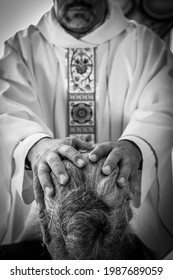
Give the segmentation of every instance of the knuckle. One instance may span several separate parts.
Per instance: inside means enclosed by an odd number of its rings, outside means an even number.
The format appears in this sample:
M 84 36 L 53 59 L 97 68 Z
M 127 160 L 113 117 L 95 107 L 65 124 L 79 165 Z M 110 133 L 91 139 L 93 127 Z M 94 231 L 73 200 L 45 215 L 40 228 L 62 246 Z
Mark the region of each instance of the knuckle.
M 70 140 L 70 143 L 72 146 L 76 144 L 80 139 L 80 137 L 76 136 L 72 136 Z
M 47 181 L 46 180 L 42 180 L 41 183 L 41 185 L 44 191 L 46 188 L 47 187 L 48 187 Z
M 41 177 L 45 175 L 48 171 L 47 166 L 45 165 L 40 165 L 38 169 L 38 177 L 40 177 L 41 175 Z
M 101 144 L 97 144 L 94 149 L 94 152 L 96 152 L 104 149 L 105 148 L 105 144 L 103 143 L 99 143 Z
M 57 158 L 55 154 L 48 154 L 46 158 L 48 163 L 53 164 L 55 164 L 57 160 Z
M 86 136 L 81 136 L 80 139 L 80 141 L 89 142 L 91 139 L 91 135 L 84 135 Z
M 121 172 L 119 174 L 119 178 L 124 178 L 126 182 L 129 178 L 130 174 L 131 173 L 126 171 L 128 170 Z
M 98 144 L 94 149 L 92 152 L 92 154 L 94 154 L 99 157 L 101 156 L 108 155 L 108 154 L 110 151 L 110 146 L 107 145 L 103 143 L 104 144 Z
M 50 182 L 49 177 L 47 176 L 43 176 L 45 177 L 40 178 L 40 183 L 43 188 L 47 187 L 48 186 L 49 188 Z
M 126 169 L 131 169 L 132 166 L 131 161 L 127 161 L 123 163 L 123 168 Z
M 125 142 L 124 144 L 124 141 L 119 141 L 117 144 L 117 146 L 120 150 L 125 151 L 127 151 L 127 147 Z
M 121 176 L 126 177 L 128 177 L 131 173 L 131 167 L 127 166 L 123 166 L 123 168 L 121 168 L 120 172 Z
M 100 144 L 96 147 L 98 150 L 105 150 L 107 148 L 108 144 L 104 143 Z
M 120 160 L 122 157 L 122 155 L 120 150 L 116 148 L 114 148 L 109 155 L 109 157 L 112 161 L 116 160 Z
M 54 175 L 55 173 L 56 178 L 61 179 L 59 178 L 63 175 L 61 174 L 66 174 L 65 169 L 66 168 L 60 167 L 58 169 L 57 167 L 54 171 Z
M 115 156 L 121 157 L 121 149 L 120 149 L 116 147 L 116 149 L 115 147 L 112 151 L 112 154 Z
M 104 163 L 104 166 L 110 166 L 112 168 L 114 165 L 114 161 L 112 157 L 110 157 L 106 159 Z
M 62 140 L 56 139 L 56 141 L 53 148 L 53 151 L 56 151 L 63 146 L 67 144 L 64 139 L 62 142 Z
M 38 169 L 38 175 L 39 177 L 44 175 L 45 173 L 45 168 L 41 167 L 42 168 Z
M 72 147 L 68 145 L 61 145 L 58 150 L 59 153 L 65 155 L 69 155 L 67 154 L 71 153 L 72 149 Z

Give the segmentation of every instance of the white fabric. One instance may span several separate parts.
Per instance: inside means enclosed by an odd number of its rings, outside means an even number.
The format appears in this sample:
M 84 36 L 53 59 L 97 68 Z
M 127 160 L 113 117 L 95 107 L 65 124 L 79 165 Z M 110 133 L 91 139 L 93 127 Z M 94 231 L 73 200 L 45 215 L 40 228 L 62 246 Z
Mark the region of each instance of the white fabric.
M 66 33 L 58 23 L 53 9 L 45 15 L 38 24 L 18 33 L 6 43 L 5 53 L 0 63 L 1 74 L 0 89 L 0 152 L 1 156 L 0 175 L 0 237 L 3 244 L 17 241 L 25 228 L 25 222 L 28 212 L 32 210 L 33 193 L 32 188 L 32 172 L 25 171 L 23 182 L 23 189 L 26 195 L 21 194 L 21 184 L 16 181 L 23 171 L 23 162 L 20 170 L 16 173 L 17 150 L 23 140 L 29 136 L 41 133 L 57 138 L 66 137 L 67 120 L 66 109 L 66 77 L 65 60 L 67 47 L 97 47 L 96 56 L 97 90 L 97 138 L 99 142 L 122 139 L 129 139 L 137 143 L 143 152 L 144 160 L 142 178 L 142 203 L 140 208 L 135 210 L 134 229 L 145 244 L 157 252 L 159 257 L 164 255 L 173 245 L 173 225 L 172 221 L 173 205 L 173 190 L 171 178 L 171 152 L 173 140 L 173 118 L 172 113 L 173 104 L 172 57 L 166 50 L 164 43 L 148 29 L 124 18 L 119 10 L 111 2 L 110 14 L 104 24 L 96 30 L 79 40 Z M 26 230 L 24 240 L 29 239 L 31 230 L 27 224 L 28 236 Z
M 173 29 L 171 29 L 170 34 L 170 49 L 172 53 L 173 51 Z
M 14 151 L 14 158 L 16 159 L 15 164 L 16 165 L 13 176 L 11 181 L 11 185 L 12 195 L 14 202 L 16 199 L 16 194 L 15 190 L 17 185 L 19 194 L 23 197 L 24 202 L 28 203 L 27 202 L 28 192 L 27 185 L 25 185 L 26 188 L 23 187 L 24 174 L 25 160 L 27 154 L 29 150 L 33 145 L 35 143 L 42 138 L 46 137 L 50 137 L 49 136 L 43 133 L 36 133 L 38 134 L 31 135 L 24 139 L 19 143 Z M 8 233 L 6 236 L 6 240 L 10 240 L 12 239 L 11 235 L 13 231 L 13 227 L 15 227 L 14 223 L 15 219 L 14 214 L 15 216 L 15 203 L 12 203 L 11 216 L 10 214 L 9 228 Z
M 151 156 L 152 151 L 148 144 L 147 144 L 141 139 L 136 137 L 130 136 L 128 136 L 128 140 L 129 140 L 135 143 L 140 148 L 142 155 L 143 161 L 143 165 L 142 167 L 143 171 L 142 175 L 144 179 L 141 180 L 142 185 L 138 185 L 141 199 L 141 203 L 143 202 L 151 186 L 151 182 L 152 184 L 154 180 L 156 175 L 156 171 L 155 160 L 154 156 Z M 123 140 L 127 139 L 127 138 L 122 136 L 119 140 Z M 147 164 L 149 158 L 150 163 L 148 166 Z M 151 166 L 153 167 L 151 170 Z

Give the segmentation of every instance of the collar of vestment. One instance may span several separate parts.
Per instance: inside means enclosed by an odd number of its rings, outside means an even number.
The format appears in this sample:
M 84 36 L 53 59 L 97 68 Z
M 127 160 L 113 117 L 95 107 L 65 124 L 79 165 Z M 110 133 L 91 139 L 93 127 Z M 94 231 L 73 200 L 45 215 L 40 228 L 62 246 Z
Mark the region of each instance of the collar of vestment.
M 115 4 L 113 0 L 109 0 L 109 9 L 107 17 L 103 24 L 88 34 L 79 39 L 76 38 L 67 32 L 65 30 L 59 23 L 57 20 L 55 12 L 54 7 L 42 17 L 37 26 L 42 35 L 53 45 L 60 47 L 71 48 L 76 47 L 80 48 L 89 47 L 95 47 L 108 41 L 116 36 L 122 32 L 126 28 L 128 24 L 128 20 L 124 17 L 119 7 Z

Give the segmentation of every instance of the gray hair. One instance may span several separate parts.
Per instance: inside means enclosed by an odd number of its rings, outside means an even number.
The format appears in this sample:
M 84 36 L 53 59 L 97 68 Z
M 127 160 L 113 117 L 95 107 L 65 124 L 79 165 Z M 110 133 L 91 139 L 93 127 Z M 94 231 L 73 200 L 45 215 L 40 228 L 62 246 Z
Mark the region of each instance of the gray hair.
M 79 259 L 83 260 L 104 259 L 128 259 L 133 246 L 131 229 L 129 223 L 132 217 L 132 211 L 130 205 L 130 194 L 129 187 L 119 188 L 116 183 L 118 169 L 114 170 L 109 176 L 103 176 L 101 169 L 105 159 L 101 159 L 97 164 L 89 162 L 82 170 L 78 168 L 71 162 L 64 159 L 64 163 L 69 174 L 70 179 L 66 186 L 61 186 L 52 173 L 52 179 L 56 188 L 56 196 L 52 199 L 42 196 L 44 202 L 39 212 L 39 217 L 43 235 L 43 240 L 47 247 L 53 259 Z

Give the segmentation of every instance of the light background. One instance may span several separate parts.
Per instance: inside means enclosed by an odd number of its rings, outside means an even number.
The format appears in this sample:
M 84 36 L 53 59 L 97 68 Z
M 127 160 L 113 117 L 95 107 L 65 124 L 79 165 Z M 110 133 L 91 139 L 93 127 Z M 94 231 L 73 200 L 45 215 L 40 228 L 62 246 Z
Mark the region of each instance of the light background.
M 26 28 L 31 24 L 36 24 L 39 20 L 43 14 L 51 8 L 53 4 L 53 0 L 0 0 L 0 57 L 2 56 L 4 47 L 4 41 L 15 34 L 18 31 Z

